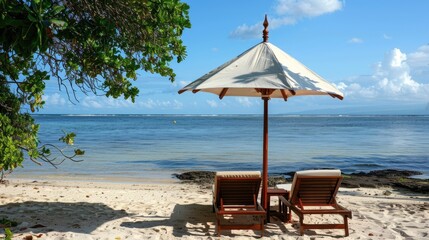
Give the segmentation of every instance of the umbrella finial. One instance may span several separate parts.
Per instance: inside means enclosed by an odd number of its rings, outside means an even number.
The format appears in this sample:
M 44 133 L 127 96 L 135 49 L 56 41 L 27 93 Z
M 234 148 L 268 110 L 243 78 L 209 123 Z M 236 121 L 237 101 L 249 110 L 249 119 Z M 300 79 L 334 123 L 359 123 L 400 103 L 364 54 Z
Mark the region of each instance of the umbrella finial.
M 265 15 L 265 19 L 263 23 L 264 28 L 263 33 L 263 42 L 268 42 L 268 31 L 269 33 L 268 28 L 267 30 L 269 24 L 267 19 L 267 15 Z

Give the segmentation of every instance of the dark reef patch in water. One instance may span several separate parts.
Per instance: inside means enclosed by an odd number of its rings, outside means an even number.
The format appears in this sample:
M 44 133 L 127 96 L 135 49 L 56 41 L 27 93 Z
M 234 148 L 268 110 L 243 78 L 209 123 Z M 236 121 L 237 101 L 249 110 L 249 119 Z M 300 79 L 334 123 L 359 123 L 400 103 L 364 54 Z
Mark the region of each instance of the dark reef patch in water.
M 367 187 L 371 188 L 386 187 L 391 187 L 400 190 L 407 190 L 418 193 L 429 194 L 429 179 L 420 179 L 410 178 L 411 176 L 423 174 L 417 171 L 400 170 L 392 169 L 386 169 L 384 170 L 380 170 L 372 171 L 367 173 L 363 172 L 350 174 L 343 174 L 344 178 L 341 185 L 342 187 L 351 188 Z M 206 186 L 211 186 L 213 183 L 215 172 L 209 171 L 194 171 L 178 174 L 174 174 L 175 177 L 183 181 L 194 183 Z M 269 186 L 273 188 L 276 184 L 289 183 L 293 180 L 291 177 L 285 179 L 284 175 L 294 176 L 292 172 L 278 175 L 277 174 L 269 176 Z

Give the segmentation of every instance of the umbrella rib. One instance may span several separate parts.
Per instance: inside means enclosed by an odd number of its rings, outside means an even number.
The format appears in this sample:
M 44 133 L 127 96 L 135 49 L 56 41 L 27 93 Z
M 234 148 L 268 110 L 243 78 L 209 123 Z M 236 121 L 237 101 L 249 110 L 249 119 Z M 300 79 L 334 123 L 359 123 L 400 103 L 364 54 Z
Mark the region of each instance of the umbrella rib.
M 219 99 L 223 99 L 223 98 L 229 89 L 230 88 L 223 88 L 223 89 L 219 95 Z
M 343 97 L 339 95 L 331 93 L 328 93 L 331 97 L 341 99 L 339 100 L 343 100 Z
M 196 89 L 192 90 L 192 93 L 196 93 L 200 91 L 202 89 Z
M 281 89 L 280 91 L 283 97 L 284 101 L 287 101 L 288 97 L 284 89 Z

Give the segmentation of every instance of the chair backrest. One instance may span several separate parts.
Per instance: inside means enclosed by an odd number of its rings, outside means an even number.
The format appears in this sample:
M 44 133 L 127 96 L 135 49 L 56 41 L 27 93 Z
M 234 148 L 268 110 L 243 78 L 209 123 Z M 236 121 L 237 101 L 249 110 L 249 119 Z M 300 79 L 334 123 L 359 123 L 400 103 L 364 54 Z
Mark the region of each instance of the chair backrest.
M 335 197 L 337 193 L 342 180 L 341 171 L 339 170 L 308 170 L 304 171 L 300 171 L 296 172 L 292 184 L 291 191 L 290 200 L 292 204 L 297 205 L 301 204 L 309 206 L 318 206 L 329 205 L 335 203 Z
M 214 194 L 214 201 L 217 207 L 221 206 L 220 205 L 220 200 L 222 197 L 224 205 L 254 205 L 254 197 L 257 198 L 259 191 L 261 183 L 261 176 L 259 171 L 244 171 L 240 172 L 234 171 L 235 172 L 229 171 L 231 172 L 217 172 L 215 177 Z

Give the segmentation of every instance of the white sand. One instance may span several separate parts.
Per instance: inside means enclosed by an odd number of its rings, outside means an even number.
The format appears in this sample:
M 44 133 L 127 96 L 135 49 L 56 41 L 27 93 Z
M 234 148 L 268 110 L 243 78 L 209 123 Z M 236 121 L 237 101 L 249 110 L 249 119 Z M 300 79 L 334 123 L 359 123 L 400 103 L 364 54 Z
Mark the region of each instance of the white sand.
M 28 180 L 11 179 L 9 185 L 0 185 L 0 219 L 4 218 L 17 221 L 20 226 L 12 228 L 15 240 L 30 236 L 34 239 L 199 239 L 218 239 L 215 230 L 215 216 L 212 212 L 211 203 L 211 190 L 194 185 L 176 183 L 154 184 L 121 184 L 107 183 L 43 181 L 32 182 Z M 385 189 L 342 189 L 338 195 L 338 202 L 353 212 L 353 218 L 349 222 L 350 235 L 348 239 L 429 239 L 429 196 L 421 196 L 409 194 L 401 194 L 394 191 L 388 196 L 384 195 Z M 296 223 L 286 225 L 274 218 L 266 227 L 264 239 L 337 239 L 343 237 L 344 230 L 309 230 L 301 237 Z M 258 239 L 258 233 L 248 230 L 224 231 L 221 239 Z M 335 222 L 335 216 L 329 216 L 328 220 Z M 278 203 L 274 198 L 272 205 Z M 298 220 L 295 215 L 292 220 Z M 318 221 L 316 218 L 309 221 Z

